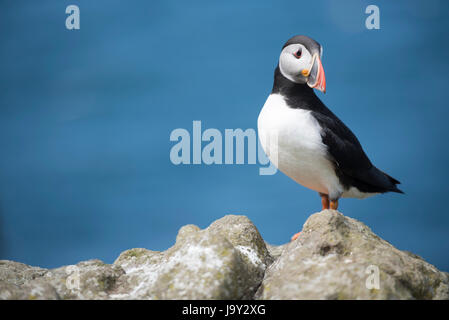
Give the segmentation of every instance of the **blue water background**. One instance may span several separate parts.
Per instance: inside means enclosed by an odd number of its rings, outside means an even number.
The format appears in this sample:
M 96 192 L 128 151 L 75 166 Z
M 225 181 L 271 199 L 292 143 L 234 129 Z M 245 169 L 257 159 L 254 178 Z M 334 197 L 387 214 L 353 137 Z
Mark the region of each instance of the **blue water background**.
M 380 8 L 380 30 L 366 30 L 365 25 L 367 1 L 47 1 L 0 1 L 0 259 L 11 259 L 33 265 L 54 267 L 96 257 L 110 263 L 125 249 L 136 247 L 163 250 L 173 245 L 178 228 L 186 224 L 195 224 L 203 228 L 226 214 L 246 214 L 256 225 L 265 239 L 274 244 L 284 243 L 301 228 L 308 216 L 320 210 L 320 201 L 316 193 L 298 185 L 281 173 L 271 176 L 259 176 L 257 165 L 203 165 L 175 166 L 170 161 L 170 133 L 178 127 L 192 131 L 192 120 L 200 120 L 204 129 L 255 128 L 258 114 L 271 89 L 273 73 L 282 44 L 292 35 L 305 34 L 319 41 L 324 47 L 323 62 L 327 79 L 327 93 L 318 95 L 357 135 L 373 163 L 401 181 L 405 195 L 388 194 L 364 200 L 342 200 L 339 207 L 344 214 L 362 221 L 379 235 L 401 249 L 414 252 L 445 271 L 449 271 L 449 218 L 448 209 L 449 150 L 448 25 L 449 1 L 374 1 Z M 65 7 L 76 3 L 81 9 L 81 30 L 70 31 L 65 28 Z

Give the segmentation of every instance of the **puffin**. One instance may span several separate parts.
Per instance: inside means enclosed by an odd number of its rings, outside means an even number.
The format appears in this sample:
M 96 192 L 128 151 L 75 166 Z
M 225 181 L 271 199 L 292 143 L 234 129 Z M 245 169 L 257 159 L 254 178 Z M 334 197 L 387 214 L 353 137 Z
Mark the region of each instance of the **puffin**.
M 365 198 L 378 194 L 389 192 L 403 193 L 397 186 L 400 182 L 374 166 L 364 151 L 358 139 L 353 133 L 315 94 L 314 89 L 326 93 L 326 80 L 322 62 L 323 48 L 318 42 L 304 35 L 298 35 L 291 38 L 283 45 L 274 75 L 274 82 L 272 90 L 260 112 L 257 123 L 259 140 L 264 151 L 273 165 L 300 185 L 318 192 L 321 198 L 322 210 L 328 209 L 337 210 L 339 198 Z M 293 236 L 291 240 L 295 240 L 299 236 L 300 232 Z

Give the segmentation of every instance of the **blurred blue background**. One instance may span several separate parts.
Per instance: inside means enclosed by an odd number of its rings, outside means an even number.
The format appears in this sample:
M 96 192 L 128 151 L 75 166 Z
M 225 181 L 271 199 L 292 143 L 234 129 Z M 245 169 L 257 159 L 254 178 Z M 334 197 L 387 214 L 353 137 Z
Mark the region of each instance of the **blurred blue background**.
M 305 34 L 319 41 L 324 47 L 323 62 L 327 79 L 327 93 L 318 95 L 358 136 L 368 155 L 377 166 L 401 181 L 405 195 L 388 194 L 364 200 L 342 199 L 339 207 L 344 214 L 362 221 L 398 248 L 414 252 L 445 271 L 449 271 L 448 152 L 448 49 L 449 3 L 445 1 L 208 1 L 3 1 L 0 7 L 0 257 L 45 267 L 54 267 L 96 257 L 110 264 L 123 250 L 135 247 L 164 250 L 173 244 L 178 229 L 185 224 L 195 224 L 203 228 L 226 214 L 246 214 L 256 225 L 265 239 L 274 244 L 284 243 L 299 230 L 309 215 L 320 210 L 320 200 L 316 193 L 298 185 L 281 173 L 271 176 L 259 176 L 259 165 L 173 165 L 170 161 L 170 132 L 176 128 L 185 128 L 192 132 L 192 120 L 201 120 L 204 128 L 255 128 L 259 112 L 271 90 L 273 73 L 283 43 L 294 34 Z M 70 4 L 79 5 L 81 13 L 81 30 L 70 31 L 65 28 L 65 7 Z M 380 7 L 380 30 L 367 30 L 365 9 L 371 3 Z

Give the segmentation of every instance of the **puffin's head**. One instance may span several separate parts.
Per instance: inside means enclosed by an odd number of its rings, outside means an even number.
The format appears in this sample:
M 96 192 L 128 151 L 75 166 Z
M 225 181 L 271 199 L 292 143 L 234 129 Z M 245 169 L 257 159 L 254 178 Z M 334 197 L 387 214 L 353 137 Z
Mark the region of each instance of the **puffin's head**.
M 299 35 L 291 38 L 284 44 L 279 60 L 279 68 L 282 75 L 289 80 L 296 83 L 307 83 L 311 88 L 315 88 L 325 93 L 326 88 L 325 73 L 321 62 L 321 58 L 323 50 L 320 44 L 314 40 L 305 36 Z

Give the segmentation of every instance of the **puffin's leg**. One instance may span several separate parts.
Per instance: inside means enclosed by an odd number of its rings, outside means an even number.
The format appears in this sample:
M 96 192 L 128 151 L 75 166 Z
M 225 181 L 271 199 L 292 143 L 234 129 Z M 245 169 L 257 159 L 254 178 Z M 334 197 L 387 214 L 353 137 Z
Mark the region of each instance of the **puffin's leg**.
M 333 201 L 330 201 L 330 209 L 335 210 L 339 209 L 338 208 L 338 199 L 337 199 Z
M 322 210 L 329 209 L 330 207 L 330 202 L 329 198 L 327 194 L 319 193 L 319 194 L 321 198 L 322 206 Z M 291 241 L 292 241 L 296 240 L 299 236 L 301 232 L 298 232 L 291 237 Z M 337 201 L 337 205 L 338 207 L 338 203 Z
M 327 194 L 319 193 L 319 194 L 321 198 L 322 206 L 322 210 L 329 209 L 330 205 L 330 203 L 329 198 Z

